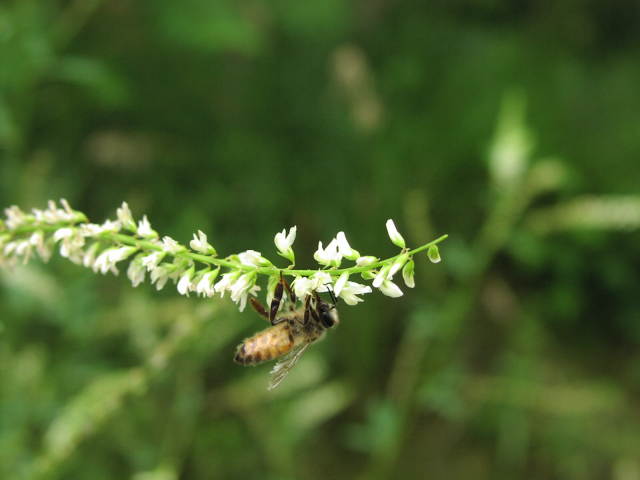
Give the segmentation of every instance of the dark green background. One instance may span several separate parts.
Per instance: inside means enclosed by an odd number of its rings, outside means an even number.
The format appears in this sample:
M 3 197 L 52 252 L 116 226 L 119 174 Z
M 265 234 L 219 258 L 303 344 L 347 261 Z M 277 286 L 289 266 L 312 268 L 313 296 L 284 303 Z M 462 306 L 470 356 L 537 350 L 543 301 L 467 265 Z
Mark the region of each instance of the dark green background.
M 156 229 L 186 243 L 196 229 L 204 230 L 222 255 L 253 248 L 274 259 L 273 234 L 296 224 L 298 265 L 310 266 L 317 243 L 344 229 L 352 245 L 363 253 L 389 257 L 396 251 L 385 236 L 384 221 L 393 217 L 412 247 L 448 232 L 438 266 L 417 258 L 415 288 L 396 300 L 374 292 L 360 306 L 341 308 L 342 325 L 308 354 L 276 393 L 266 393 L 268 365 L 246 370 L 231 362 L 236 343 L 265 325 L 251 312 L 239 314 L 231 302 L 180 297 L 172 287 L 158 293 L 147 283 L 133 290 L 125 277 L 98 276 L 56 257 L 47 265 L 35 262 L 0 275 L 0 478 L 101 480 L 403 478 L 462 479 L 640 479 L 640 338 L 639 259 L 640 195 L 640 7 L 636 1 L 399 1 L 202 0 L 11 0 L 0 3 L 0 204 L 32 208 L 62 197 L 100 223 L 125 199 L 138 217 L 146 212 Z M 530 138 L 533 146 L 518 156 L 523 172 L 502 181 L 491 173 L 491 150 L 511 134 Z

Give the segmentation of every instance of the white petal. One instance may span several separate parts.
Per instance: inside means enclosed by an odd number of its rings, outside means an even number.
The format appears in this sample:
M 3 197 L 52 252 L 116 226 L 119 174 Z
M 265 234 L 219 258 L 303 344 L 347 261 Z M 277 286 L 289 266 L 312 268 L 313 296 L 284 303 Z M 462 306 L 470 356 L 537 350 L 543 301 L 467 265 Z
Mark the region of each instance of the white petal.
M 387 265 L 381 269 L 380 269 L 378 273 L 374 279 L 373 283 L 372 283 L 375 288 L 379 288 L 382 284 L 388 277 L 389 269 L 390 271 L 390 266 Z
M 340 294 L 345 286 L 350 275 L 346 272 L 344 272 L 339 278 L 336 282 L 333 288 L 336 296 L 340 296 Z
M 117 209 L 117 217 L 122 226 L 128 230 L 136 232 L 136 225 L 134 221 L 129 207 L 127 203 L 123 202 L 120 208 Z
M 385 280 L 379 288 L 382 293 L 388 296 L 395 298 L 399 297 L 403 295 L 403 293 L 399 287 L 394 283 L 390 280 Z
M 397 246 L 401 248 L 405 248 L 406 244 L 404 239 L 397 229 L 393 220 L 389 218 L 386 223 L 386 226 L 389 237 L 393 243 Z
M 351 248 L 346 238 L 345 234 L 341 230 L 337 235 L 336 239 L 340 255 L 351 260 L 356 260 L 359 256 L 359 252 Z

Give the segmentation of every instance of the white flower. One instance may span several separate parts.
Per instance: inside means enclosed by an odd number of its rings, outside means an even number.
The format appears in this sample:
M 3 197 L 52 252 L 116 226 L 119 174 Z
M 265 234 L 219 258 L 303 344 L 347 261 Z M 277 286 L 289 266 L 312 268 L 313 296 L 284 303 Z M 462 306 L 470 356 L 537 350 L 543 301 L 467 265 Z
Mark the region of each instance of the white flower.
M 116 267 L 117 263 L 127 258 L 137 250 L 137 247 L 126 246 L 122 247 L 108 249 L 102 252 L 97 258 L 93 266 L 94 272 L 100 271 L 100 273 L 105 274 L 109 271 L 111 271 L 117 275 L 118 271 Z
M 29 241 L 32 246 L 36 248 L 36 250 L 44 262 L 48 261 L 51 255 L 51 251 L 45 242 L 45 238 L 42 231 L 36 231 L 30 236 Z
M 341 262 L 342 256 L 339 251 L 338 246 L 338 242 L 334 237 L 325 249 L 321 241 L 320 243 L 319 241 L 318 248 L 314 254 L 314 259 L 319 263 L 323 265 L 329 266 L 333 266 L 338 267 Z
M 149 271 L 157 267 L 162 260 L 166 254 L 164 251 L 155 251 L 143 257 L 142 257 L 141 261 L 143 266 Z
M 60 202 L 63 208 L 59 209 L 54 201 L 49 200 L 47 210 L 32 209 L 33 217 L 37 223 L 38 222 L 52 224 L 62 222 L 71 222 L 76 221 L 83 217 L 83 216 L 76 214 L 70 207 L 66 200 L 62 199 Z
M 120 222 L 116 221 L 106 220 L 102 225 L 92 224 L 84 224 L 80 225 L 80 230 L 82 235 L 86 237 L 94 237 L 106 232 L 112 233 L 116 233 L 120 231 L 121 227 Z
M 55 242 L 57 242 L 61 240 L 69 237 L 72 236 L 75 230 L 74 228 L 66 227 L 58 229 L 54 233 L 53 238 Z
M 405 248 L 406 244 L 404 239 L 397 229 L 393 220 L 389 218 L 386 223 L 386 226 L 389 237 L 393 243 L 397 246 L 401 248 Z
M 53 238 L 55 242 L 60 242 L 60 252 L 61 256 L 69 259 L 77 263 L 81 263 L 84 255 L 82 249 L 85 243 L 85 240 L 80 231 L 76 228 L 71 228 L 68 227 L 64 228 L 60 228 L 54 233 Z
M 339 294 L 340 298 L 342 298 L 346 304 L 350 305 L 354 305 L 358 303 L 363 301 L 358 295 L 369 293 L 372 291 L 371 287 L 354 282 L 348 281 L 341 290 Z
M 174 255 L 184 250 L 185 248 L 179 244 L 175 240 L 168 236 L 164 236 L 162 240 L 162 247 L 165 252 Z
M 247 300 L 249 295 L 250 295 L 255 297 L 260 290 L 260 286 L 254 285 L 246 292 L 240 297 L 239 302 L 239 311 L 242 311 L 241 312 L 245 309 Z
M 388 273 L 387 278 L 390 279 L 402 268 L 407 261 L 408 259 L 408 255 L 406 254 L 402 254 L 394 261 L 390 268 Z
M 3 255 L 8 257 L 12 255 L 15 250 L 17 246 L 17 242 L 8 242 L 4 245 L 3 250 Z
M 177 287 L 178 292 L 182 295 L 188 296 L 189 291 L 193 291 L 194 287 L 191 282 L 195 272 L 195 268 L 192 266 L 187 270 L 183 273 L 178 282 Z
M 332 276 L 328 273 L 324 271 L 318 271 L 311 276 L 310 279 L 313 285 L 313 290 L 321 293 L 326 292 L 329 290 L 327 286 L 332 284 L 333 282 Z
M 247 266 L 258 267 L 271 265 L 271 263 L 265 258 L 261 256 L 261 253 L 253 250 L 247 250 L 246 252 L 241 252 L 238 256 L 240 263 Z
M 297 298 L 303 298 L 307 295 L 312 292 L 312 281 L 307 277 L 296 277 L 292 284 L 292 287 Z
M 379 261 L 378 257 L 372 256 L 361 256 L 356 260 L 356 264 L 358 267 L 362 267 L 370 265 Z
M 256 275 L 255 271 L 250 273 L 246 273 L 240 276 L 229 288 L 231 292 L 231 300 L 240 305 L 238 310 L 243 311 L 246 305 L 247 298 L 250 291 L 255 283 Z
M 150 270 L 150 277 L 152 284 L 155 283 L 156 289 L 161 290 L 167 282 L 170 277 L 176 268 L 170 264 L 163 264 L 158 266 Z
M 122 226 L 127 230 L 134 232 L 136 231 L 136 225 L 133 219 L 132 214 L 128 205 L 126 202 L 123 202 L 120 208 L 117 209 L 117 217 Z
M 351 248 L 346 238 L 345 234 L 341 231 L 342 232 L 338 232 L 336 239 L 338 246 L 338 250 L 341 256 L 350 260 L 357 260 L 360 255 L 358 251 Z
M 379 288 L 382 293 L 388 296 L 395 298 L 399 297 L 403 295 L 403 293 L 397 285 L 390 280 L 385 280 L 380 286 Z
M 193 234 L 193 240 L 190 241 L 190 247 L 195 251 L 199 252 L 203 254 L 212 255 L 216 255 L 217 253 L 213 246 L 208 243 L 206 234 L 199 230 L 198 230 L 197 234 Z
M 347 272 L 345 272 L 341 274 L 341 275 L 335 283 L 333 289 L 334 292 L 336 296 L 339 296 L 342 290 L 348 281 L 349 275 Z
M 83 256 L 82 263 L 85 267 L 89 268 L 93 268 L 96 260 L 96 254 L 100 244 L 96 242 L 91 245 L 85 252 Z
M 415 265 L 413 259 L 410 259 L 405 265 L 402 271 L 403 279 L 407 287 L 411 288 L 415 288 L 414 273 L 414 269 Z
M 215 293 L 219 293 L 221 298 L 223 298 L 226 291 L 230 289 L 231 286 L 236 280 L 240 275 L 240 271 L 232 271 L 222 275 L 221 279 L 215 284 L 213 288 Z
M 127 276 L 130 280 L 133 286 L 136 287 L 143 282 L 145 278 L 146 270 L 142 262 L 143 255 L 141 253 L 131 261 L 127 270 Z
M 378 271 L 372 283 L 375 288 L 379 288 L 386 279 L 387 281 L 390 268 L 390 266 L 386 265 Z
M 213 287 L 213 283 L 219 272 L 219 268 L 215 269 L 215 270 L 204 273 L 200 279 L 196 286 L 196 291 L 198 295 L 209 297 L 213 296 L 215 292 Z
M 328 290 L 327 285 L 331 285 L 333 283 L 331 275 L 329 273 L 322 271 L 318 271 L 310 277 L 296 277 L 292 285 L 296 297 L 301 298 L 301 299 L 315 291 L 322 292 L 327 292 Z
M 19 257 L 23 257 L 23 263 L 26 264 L 30 258 L 31 254 L 32 246 L 28 240 L 22 240 L 16 242 L 15 255 Z
M 114 264 L 109 261 L 109 250 L 105 250 L 97 257 L 92 267 L 93 271 L 97 273 L 99 270 L 101 274 L 106 274 L 107 271 L 113 271 L 111 272 L 117 275 L 118 271 Z
M 5 209 L 4 211 L 7 218 L 5 224 L 9 230 L 14 230 L 23 225 L 29 220 L 25 212 L 23 212 L 18 206 L 14 205 Z
M 291 263 L 295 263 L 295 256 L 292 247 L 296 237 L 297 227 L 293 225 L 289 230 L 288 234 L 286 234 L 286 229 L 284 229 L 280 232 L 275 235 L 274 242 L 278 251 L 279 255 L 283 257 L 288 259 Z
M 154 238 L 158 238 L 158 233 L 152 229 L 149 220 L 145 214 L 142 219 L 138 222 L 137 231 L 138 235 L 144 238 L 150 239 Z
M 132 254 L 137 251 L 137 247 L 129 246 L 123 246 L 115 249 L 111 249 L 109 255 L 109 260 L 114 263 L 117 263 L 128 258 Z

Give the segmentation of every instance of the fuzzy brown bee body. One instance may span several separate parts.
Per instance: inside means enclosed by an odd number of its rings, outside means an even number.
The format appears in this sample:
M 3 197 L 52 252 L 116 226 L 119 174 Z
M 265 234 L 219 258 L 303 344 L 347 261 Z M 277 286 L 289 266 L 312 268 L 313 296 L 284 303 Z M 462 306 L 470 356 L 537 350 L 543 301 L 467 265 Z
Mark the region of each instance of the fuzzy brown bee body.
M 324 335 L 325 328 L 315 322 L 309 322 L 305 325 L 303 321 L 303 310 L 288 313 L 286 317 L 278 318 L 278 323 L 259 332 L 243 341 L 238 347 L 234 358 L 235 362 L 245 366 L 252 366 L 284 356 L 297 347 L 317 341 Z
M 256 312 L 271 323 L 271 326 L 244 340 L 237 348 L 234 358 L 235 362 L 245 366 L 253 366 L 274 359 L 280 359 L 271 371 L 271 380 L 268 388 L 273 389 L 279 385 L 295 365 L 308 346 L 322 338 L 326 331 L 339 323 L 335 297 L 332 291 L 328 289 L 333 301 L 333 305 L 323 301 L 315 291 L 306 295 L 303 301 L 303 307 L 296 309 L 296 296 L 281 274 L 280 281 L 275 287 L 272 300 L 268 311 L 256 298 L 250 297 L 250 303 Z M 279 312 L 285 289 L 288 294 L 288 301 L 284 312 Z

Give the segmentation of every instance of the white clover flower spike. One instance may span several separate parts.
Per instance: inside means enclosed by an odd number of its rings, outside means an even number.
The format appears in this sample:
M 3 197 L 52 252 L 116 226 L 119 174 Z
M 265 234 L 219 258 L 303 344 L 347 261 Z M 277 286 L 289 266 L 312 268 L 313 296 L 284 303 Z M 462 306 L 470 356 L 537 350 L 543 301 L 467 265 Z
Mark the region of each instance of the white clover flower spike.
M 405 248 L 406 244 L 404 239 L 397 229 L 393 220 L 389 218 L 386 223 L 386 227 L 389 237 L 393 243 L 397 246 L 401 248 Z
M 404 294 L 393 278 L 401 272 L 405 285 L 414 288 L 414 255 L 425 250 L 431 262 L 440 262 L 438 245 L 447 235 L 412 250 L 406 248 L 404 239 L 390 218 L 385 224 L 391 241 L 402 250 L 396 256 L 382 260 L 372 255 L 363 256 L 349 244 L 345 232 L 341 231 L 324 246 L 321 241 L 313 255 L 318 264 L 315 268 L 302 270 L 294 269 L 295 259 L 293 248 L 298 229 L 294 225 L 275 234 L 274 241 L 278 254 L 292 263 L 285 269 L 278 268 L 258 251 L 248 250 L 219 259 L 215 249 L 201 230 L 197 230 L 187 248 L 169 236 L 161 239 L 145 215 L 137 224 L 127 203 L 123 202 L 117 210 L 117 220 L 106 220 L 103 224 L 90 223 L 82 212 L 72 210 L 68 202 L 62 200 L 58 203 L 49 201 L 46 209 L 33 209 L 28 214 L 15 205 L 5 209 L 5 217 L 0 220 L 0 267 L 12 267 L 37 255 L 47 261 L 53 249 L 59 249 L 61 256 L 103 274 L 110 272 L 118 275 L 118 263 L 127 261 L 126 275 L 134 287 L 141 284 L 148 275 L 152 284 L 160 291 L 171 279 L 180 294 L 188 296 L 192 291 L 203 297 L 212 297 L 218 292 L 222 298 L 228 291 L 240 310 L 244 309 L 249 298 L 260 290 L 257 280 L 267 275 L 267 304 L 271 304 L 276 288 L 283 275 L 293 276 L 292 289 L 302 302 L 310 295 L 329 291 L 349 306 L 364 301 L 360 296 L 372 292 L 372 286 L 351 281 L 355 273 L 387 296 L 400 297 Z M 293 295 L 289 288 L 281 293 L 285 301 L 290 301 Z M 356 263 L 339 269 L 343 259 Z
M 295 255 L 293 251 L 292 246 L 294 242 L 296 237 L 297 228 L 298 227 L 294 226 L 289 229 L 288 235 L 285 229 L 275 235 L 274 242 L 278 251 L 278 254 L 287 259 L 293 264 L 295 264 Z

